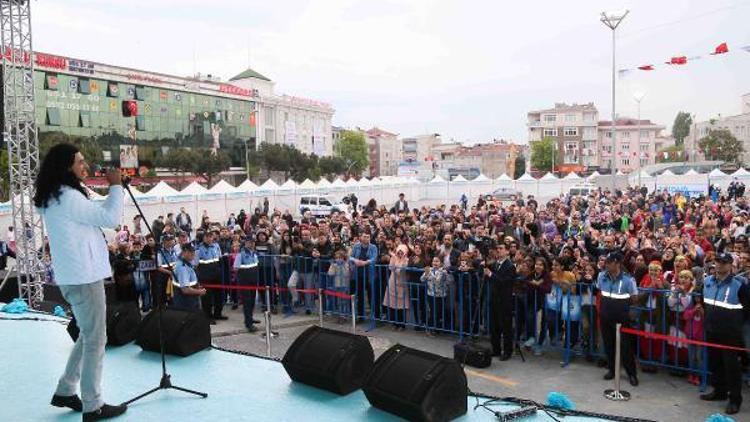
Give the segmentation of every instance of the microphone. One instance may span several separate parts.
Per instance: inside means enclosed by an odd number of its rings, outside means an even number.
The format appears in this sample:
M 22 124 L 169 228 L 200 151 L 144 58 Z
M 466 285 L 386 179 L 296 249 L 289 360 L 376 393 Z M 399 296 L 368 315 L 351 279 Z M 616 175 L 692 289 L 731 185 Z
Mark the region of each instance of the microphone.
M 94 165 L 93 168 L 95 173 L 100 173 L 105 176 L 106 176 L 107 172 L 108 169 L 99 165 Z M 121 178 L 121 182 L 123 186 L 123 187 L 127 187 L 130 183 L 132 179 L 131 178 L 130 176 L 122 174 Z

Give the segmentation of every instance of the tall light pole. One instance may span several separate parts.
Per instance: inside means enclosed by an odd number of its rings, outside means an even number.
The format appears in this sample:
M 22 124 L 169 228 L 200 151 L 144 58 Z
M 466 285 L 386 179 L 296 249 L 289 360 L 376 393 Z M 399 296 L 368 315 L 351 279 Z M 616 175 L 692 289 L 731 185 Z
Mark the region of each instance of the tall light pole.
M 641 124 L 641 102 L 645 96 L 645 92 L 636 92 L 633 97 L 637 104 L 637 124 L 638 138 L 637 136 L 638 144 L 638 149 L 637 153 L 638 161 L 638 183 L 639 189 L 641 186 Z
M 616 168 L 615 161 L 616 139 L 616 107 L 615 103 L 616 99 L 616 95 L 615 91 L 616 87 L 616 63 L 615 59 L 616 55 L 616 44 L 615 39 L 616 29 L 628 14 L 630 10 L 626 10 L 622 12 L 602 12 L 599 20 L 612 30 L 612 116 L 612 136 L 611 167 L 612 189 L 615 190 L 615 178 Z

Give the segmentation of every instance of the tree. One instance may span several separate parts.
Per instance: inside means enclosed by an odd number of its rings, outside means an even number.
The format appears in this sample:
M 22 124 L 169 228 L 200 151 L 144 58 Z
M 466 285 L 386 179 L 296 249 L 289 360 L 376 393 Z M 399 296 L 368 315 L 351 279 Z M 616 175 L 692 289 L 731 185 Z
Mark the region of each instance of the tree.
M 672 128 L 672 134 L 675 139 L 675 145 L 680 146 L 684 144 L 684 139 L 688 136 L 690 132 L 690 128 L 693 122 L 690 114 L 686 112 L 680 111 L 677 115 L 674 121 Z
M 677 162 L 682 162 L 686 161 L 685 151 L 683 146 L 678 146 L 674 145 L 660 150 L 656 152 L 656 163 Z
M 185 175 L 192 173 L 192 155 L 188 149 L 184 148 L 170 148 L 166 154 L 158 158 L 156 161 L 157 166 L 165 168 L 180 175 L 183 180 Z M 182 189 L 182 180 L 177 188 Z
M 318 160 L 318 164 L 320 171 L 321 175 L 326 176 L 334 176 L 342 174 L 346 171 L 347 167 L 346 163 L 342 157 L 322 157 Z
M 514 174 L 512 175 L 513 179 L 517 179 L 521 177 L 525 172 L 526 164 L 526 159 L 524 155 L 522 154 L 518 154 L 515 159 L 515 163 Z
M 706 158 L 710 160 L 719 160 L 731 163 L 741 164 L 744 151 L 743 145 L 729 130 L 723 129 L 711 129 L 706 137 L 699 139 L 698 146 L 703 151 Z
M 189 151 L 192 164 L 191 172 L 196 176 L 201 177 L 206 180 L 208 187 L 212 186 L 212 182 L 215 177 L 222 172 L 228 170 L 231 165 L 231 159 L 228 154 L 220 150 L 216 155 L 210 153 L 210 149 L 195 149 Z
M 343 159 L 346 164 L 348 170 L 351 174 L 360 175 L 369 165 L 369 156 L 368 147 L 364 135 L 360 132 L 345 130 L 341 132 L 341 136 L 337 144 L 336 150 L 336 154 Z
M 552 169 L 553 160 L 552 156 L 556 153 L 555 148 L 555 143 L 554 138 L 546 137 L 541 140 L 531 143 L 531 163 L 533 168 L 540 171 L 551 171 Z

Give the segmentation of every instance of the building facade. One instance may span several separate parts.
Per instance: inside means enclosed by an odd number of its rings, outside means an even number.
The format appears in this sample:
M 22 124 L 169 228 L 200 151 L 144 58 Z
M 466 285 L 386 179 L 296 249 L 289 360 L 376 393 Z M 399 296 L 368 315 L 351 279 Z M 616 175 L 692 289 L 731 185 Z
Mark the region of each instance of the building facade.
M 402 148 L 400 139 L 398 139 L 398 135 L 381 129 L 374 127 L 363 132 L 368 146 L 369 160 L 369 177 L 386 176 L 396 176 L 398 172 L 398 168 L 402 158 Z
M 629 173 L 648 165 L 656 163 L 657 143 L 662 145 L 664 140 L 659 137 L 665 126 L 656 124 L 649 120 L 626 118 L 616 119 L 614 142 L 613 141 L 611 121 L 599 121 L 598 134 L 599 142 L 598 147 L 600 172 L 612 168 L 612 159 L 615 159 L 615 170 L 624 173 Z
M 740 114 L 723 117 L 720 115 L 716 118 L 705 121 L 694 123 L 691 128 L 689 136 L 685 139 L 685 150 L 691 152 L 688 158 L 692 161 L 698 161 L 703 159 L 704 155 L 699 146 L 699 140 L 708 135 L 710 130 L 715 129 L 725 129 L 731 132 L 738 140 L 742 142 L 744 148 L 743 163 L 750 163 L 750 92 L 741 96 L 741 112 Z
M 109 163 L 148 166 L 172 147 L 215 147 L 230 154 L 233 165 L 244 166 L 245 148 L 255 148 L 262 142 L 285 143 L 306 152 L 329 156 L 332 152 L 331 119 L 334 111 L 330 105 L 317 101 L 276 94 L 270 79 L 250 69 L 225 82 L 211 75 L 196 75 L 192 77 L 181 77 L 36 52 L 33 56 L 35 87 L 35 110 L 41 143 L 49 133 L 60 132 L 66 135 L 94 139 L 102 149 L 102 160 Z M 123 164 L 123 147 L 131 154 Z
M 569 105 L 565 103 L 556 103 L 554 108 L 545 109 L 528 112 L 527 116 L 528 138 L 530 144 L 548 137 L 553 139 L 556 146 L 556 152 L 554 158 L 555 169 L 559 171 L 582 171 L 588 169 L 595 170 L 598 166 L 597 147 L 598 135 L 597 131 L 598 119 L 598 111 L 593 103 Z

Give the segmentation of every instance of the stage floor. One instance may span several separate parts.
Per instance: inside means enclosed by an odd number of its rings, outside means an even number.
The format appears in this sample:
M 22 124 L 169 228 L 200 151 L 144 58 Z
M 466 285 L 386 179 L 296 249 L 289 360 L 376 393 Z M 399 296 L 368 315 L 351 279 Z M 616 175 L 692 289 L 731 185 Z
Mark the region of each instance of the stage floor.
M 114 420 L 151 421 L 175 420 L 194 421 L 326 421 L 395 421 L 399 418 L 371 407 L 361 391 L 342 397 L 317 389 L 291 382 L 280 363 L 216 350 L 207 350 L 185 358 L 167 356 L 167 365 L 175 385 L 208 393 L 208 398 L 202 399 L 176 391 L 162 391 L 131 405 L 124 416 Z M 40 317 L 46 321 L 0 320 L 0 355 L 3 360 L 2 380 L 0 384 L 0 420 L 7 422 L 44 421 L 81 421 L 80 414 L 50 406 L 49 402 L 72 345 L 63 325 L 53 317 L 25 314 L 19 317 Z M 136 344 L 108 348 L 105 357 L 103 381 L 103 398 L 110 403 L 120 403 L 155 386 L 160 379 L 160 359 L 157 353 L 143 352 Z M 469 412 L 459 421 L 486 421 L 497 420 L 488 411 L 481 409 L 473 410 L 475 399 L 469 397 Z M 525 421 L 549 421 L 553 419 L 539 411 L 536 418 L 526 418 Z M 592 421 L 597 419 L 568 416 L 565 421 Z M 515 406 L 493 406 L 494 410 L 507 411 Z M 0 314 L 4 318 L 19 318 L 12 315 Z

